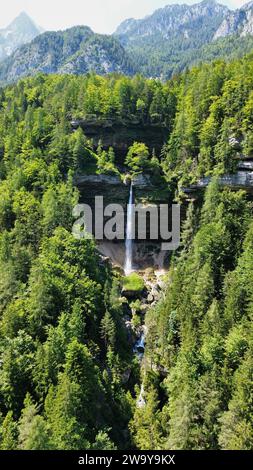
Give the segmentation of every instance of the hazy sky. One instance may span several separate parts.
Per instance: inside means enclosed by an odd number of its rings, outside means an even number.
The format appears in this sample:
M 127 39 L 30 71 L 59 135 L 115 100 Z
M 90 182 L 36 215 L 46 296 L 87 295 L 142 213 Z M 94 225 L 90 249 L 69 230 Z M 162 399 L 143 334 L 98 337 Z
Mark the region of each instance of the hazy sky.
M 2 4 L 1 8 L 0 27 L 4 27 L 8 24 L 22 11 L 26 11 L 34 20 L 38 24 L 47 30 L 53 30 L 64 29 L 74 25 L 81 24 L 90 26 L 95 32 L 104 33 L 109 33 L 113 32 L 119 23 L 129 17 L 140 18 L 151 13 L 156 9 L 172 3 L 187 3 L 189 4 L 198 3 L 197 0 L 100 0 L 44 0 L 40 1 L 36 0 L 7 0 Z M 236 8 L 246 3 L 246 0 L 220 0 L 220 3 L 224 3 L 232 8 Z

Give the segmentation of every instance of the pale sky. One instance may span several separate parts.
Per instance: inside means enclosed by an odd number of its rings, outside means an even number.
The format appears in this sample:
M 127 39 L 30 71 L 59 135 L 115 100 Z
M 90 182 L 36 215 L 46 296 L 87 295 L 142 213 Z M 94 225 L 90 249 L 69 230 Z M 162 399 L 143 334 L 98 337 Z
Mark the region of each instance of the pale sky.
M 189 4 L 198 3 L 198 0 L 41 0 L 8 0 L 3 2 L 1 7 L 0 28 L 7 26 L 21 11 L 25 11 L 33 18 L 35 22 L 46 30 L 55 30 L 64 29 L 76 25 L 86 25 L 91 27 L 95 32 L 102 33 L 111 33 L 115 30 L 119 23 L 128 18 L 142 18 L 151 13 L 156 9 L 172 3 L 185 3 Z M 248 0 L 218 0 L 232 8 L 237 8 L 246 3 Z

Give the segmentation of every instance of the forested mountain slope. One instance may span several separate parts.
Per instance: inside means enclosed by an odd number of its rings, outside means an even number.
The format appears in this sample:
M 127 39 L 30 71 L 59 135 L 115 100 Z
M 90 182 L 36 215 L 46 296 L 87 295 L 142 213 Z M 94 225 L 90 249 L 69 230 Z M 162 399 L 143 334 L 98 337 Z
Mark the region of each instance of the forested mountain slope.
M 187 62 L 187 56 L 194 54 L 206 44 L 211 43 L 214 35 L 220 25 L 228 12 L 228 8 L 211 0 L 192 5 L 170 5 L 155 11 L 152 15 L 140 20 L 126 20 L 118 27 L 115 33 L 130 54 L 136 57 L 138 63 L 141 71 L 151 76 L 162 76 L 166 78 L 173 72 L 180 71 L 184 60 Z
M 102 75 L 111 72 L 117 72 L 125 74 L 132 75 L 134 71 L 134 67 L 133 63 L 128 55 L 117 39 L 109 36 L 94 34 L 90 28 L 82 26 L 76 26 L 65 31 L 51 32 L 46 32 L 37 37 L 30 43 L 20 48 L 16 51 L 0 65 L 0 82 L 12 82 L 24 76 L 37 74 L 37 72 L 54 73 L 65 73 L 84 74 L 90 71 L 96 72 Z
M 0 448 L 5 449 L 50 449 L 175 448 L 252 448 L 252 205 L 243 192 L 221 190 L 215 179 L 206 194 L 204 206 L 197 213 L 191 206 L 183 234 L 180 253 L 175 254 L 169 275 L 166 297 L 148 313 L 146 376 L 141 377 L 138 361 L 133 355 L 123 318 L 126 307 L 122 298 L 122 277 L 98 255 L 94 242 L 88 237 L 77 241 L 71 234 L 73 207 L 80 197 L 74 183 L 76 174 L 122 174 L 112 147 L 104 151 L 102 142 L 96 149 L 80 127 L 74 129 L 70 122 L 93 117 L 98 126 L 111 119 L 122 124 L 131 121 L 151 123 L 168 128 L 168 142 L 157 156 L 140 141 L 131 147 L 126 159 L 124 174 L 149 173 L 164 177 L 171 192 L 180 197 L 182 187 L 205 175 L 223 174 L 236 168 L 237 159 L 252 156 L 253 58 L 249 56 L 228 64 L 221 61 L 195 68 L 165 83 L 140 77 L 100 76 L 37 75 L 0 90 L 0 433 Z M 142 378 L 146 408 L 135 408 Z
M 176 180 L 182 187 L 201 176 L 235 171 L 238 159 L 252 156 L 252 89 L 253 85 L 252 76 L 252 54 L 244 59 L 226 64 L 220 60 L 212 64 L 194 68 L 183 75 L 179 85 L 177 97 L 177 109 L 173 129 L 168 142 L 167 151 L 163 165 L 164 170 L 167 174 L 170 181 Z
M 170 5 L 155 11 L 152 15 L 140 20 L 129 19 L 123 22 L 117 29 L 115 34 L 121 41 L 128 53 L 135 58 L 139 66 L 139 70 L 146 75 L 167 78 L 183 70 L 194 63 L 198 63 L 202 60 L 206 62 L 218 57 L 229 58 L 242 55 L 251 51 L 253 46 L 252 31 L 252 2 L 233 12 L 226 7 L 212 0 L 190 5 Z

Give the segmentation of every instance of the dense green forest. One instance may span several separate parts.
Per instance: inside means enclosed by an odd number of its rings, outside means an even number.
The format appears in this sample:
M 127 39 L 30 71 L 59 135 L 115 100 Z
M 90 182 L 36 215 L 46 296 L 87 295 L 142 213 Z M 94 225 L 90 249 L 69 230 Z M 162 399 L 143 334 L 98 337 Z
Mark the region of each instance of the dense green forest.
M 136 409 L 131 425 L 135 444 L 142 449 L 252 449 L 253 435 L 252 380 L 253 376 L 252 295 L 253 243 L 252 204 L 247 201 L 243 192 L 221 191 L 215 178 L 207 190 L 203 207 L 200 213 L 196 213 L 190 205 L 185 225 L 180 255 L 176 256 L 170 268 L 168 285 L 166 294 L 156 307 L 147 313 L 146 324 L 148 329 L 145 372 L 143 376 L 146 403 L 145 407 Z
M 221 190 L 216 176 L 234 170 L 239 154 L 251 155 L 253 142 L 253 56 L 229 63 L 220 61 L 194 68 L 164 84 L 137 76 L 130 79 L 120 75 L 98 76 L 37 75 L 0 90 L 0 380 L 0 449 L 118 449 L 126 448 L 155 449 L 250 449 L 253 443 L 252 374 L 252 290 L 253 250 L 252 205 L 243 191 Z M 173 258 L 168 276 L 166 296 L 146 314 L 148 331 L 144 368 L 140 371 L 138 360 L 132 353 L 123 321 L 124 304 L 121 295 L 122 276 L 99 257 L 93 240 L 89 236 L 77 241 L 71 234 L 73 207 L 80 198 L 75 183 L 76 173 L 115 174 L 149 172 L 161 175 L 173 193 L 180 199 L 182 187 L 205 175 L 214 176 L 201 208 L 190 205 L 182 236 L 182 246 Z M 166 127 L 169 138 L 158 156 L 143 142 L 135 142 L 128 151 L 123 172 L 113 148 L 105 149 L 102 141 L 97 148 L 79 126 L 74 132 L 71 122 L 80 120 L 109 120 L 127 126 L 127 122 Z M 144 383 L 146 406 L 141 408 L 135 406 L 142 379 Z M 125 379 L 130 370 L 130 380 Z
M 225 38 L 220 38 L 212 42 L 206 44 L 203 37 L 207 34 L 205 29 L 204 35 L 198 33 L 196 38 L 193 41 L 191 36 L 186 38 L 180 38 L 176 36 L 168 43 L 167 39 L 158 37 L 144 38 L 135 44 L 130 43 L 126 49 L 129 54 L 138 65 L 138 70 L 148 77 L 160 77 L 165 80 L 187 69 L 195 64 L 206 63 L 219 58 L 231 61 L 233 59 L 238 58 L 252 51 L 253 44 L 253 40 L 252 36 L 241 37 L 238 35 L 229 36 Z

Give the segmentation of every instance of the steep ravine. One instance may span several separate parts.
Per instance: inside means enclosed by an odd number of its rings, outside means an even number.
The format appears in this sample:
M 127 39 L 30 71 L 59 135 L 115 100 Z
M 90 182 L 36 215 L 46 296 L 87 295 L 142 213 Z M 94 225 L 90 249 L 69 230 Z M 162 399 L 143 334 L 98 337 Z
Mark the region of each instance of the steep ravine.
M 144 287 L 142 291 L 138 292 L 126 292 L 123 287 L 122 293 L 122 297 L 125 301 L 128 308 L 128 313 L 124 315 L 124 321 L 128 334 L 129 340 L 131 344 L 133 355 L 137 358 L 139 365 L 140 392 L 136 397 L 136 406 L 141 407 L 145 406 L 145 391 L 144 386 L 146 370 L 145 354 L 146 340 L 148 331 L 145 320 L 149 309 L 154 307 L 158 301 L 162 298 L 166 281 L 166 271 L 156 271 L 148 270 L 145 272 L 138 272 L 138 275 L 141 276 L 144 282 Z
M 117 273 L 119 269 L 124 280 L 124 270 L 127 264 L 127 274 L 133 272 L 139 275 L 144 281 L 143 289 L 139 291 L 125 290 L 123 280 L 122 299 L 126 307 L 123 320 L 127 331 L 133 354 L 137 359 L 139 366 L 140 389 L 136 399 L 136 406 L 140 408 L 145 407 L 145 378 L 147 366 L 145 362 L 145 342 L 148 332 L 145 322 L 147 312 L 162 298 L 166 281 L 166 276 L 168 264 L 168 257 L 166 260 L 166 252 L 161 251 L 160 240 L 151 242 L 147 240 L 135 241 L 126 247 L 126 242 L 117 240 L 111 242 L 105 239 L 97 242 L 98 249 L 102 255 L 109 259 Z M 132 215 L 127 209 L 129 201 L 141 202 L 145 201 L 147 205 L 155 202 L 156 204 L 169 203 L 170 199 L 169 191 L 162 197 L 158 187 L 153 184 L 149 174 L 134 178 L 131 187 L 129 182 L 118 176 L 102 175 L 79 175 L 76 180 L 81 196 L 81 202 L 89 203 L 94 208 L 95 196 L 102 195 L 104 199 L 104 205 L 116 202 L 124 207 L 126 226 L 126 235 L 129 231 L 128 226 L 128 217 Z M 253 166 L 252 159 L 243 158 L 238 162 L 237 171 L 233 174 L 224 175 L 220 177 L 221 186 L 227 186 L 234 190 L 245 189 L 249 196 L 252 197 L 253 189 Z M 210 182 L 210 178 L 204 178 L 196 184 L 183 189 L 185 196 L 185 203 L 181 208 L 181 217 L 183 222 L 188 202 L 192 199 L 197 200 L 202 192 Z M 126 252 L 131 258 L 131 265 L 126 263 Z M 128 198 L 133 188 L 134 198 Z M 129 377 L 131 372 L 129 369 Z

